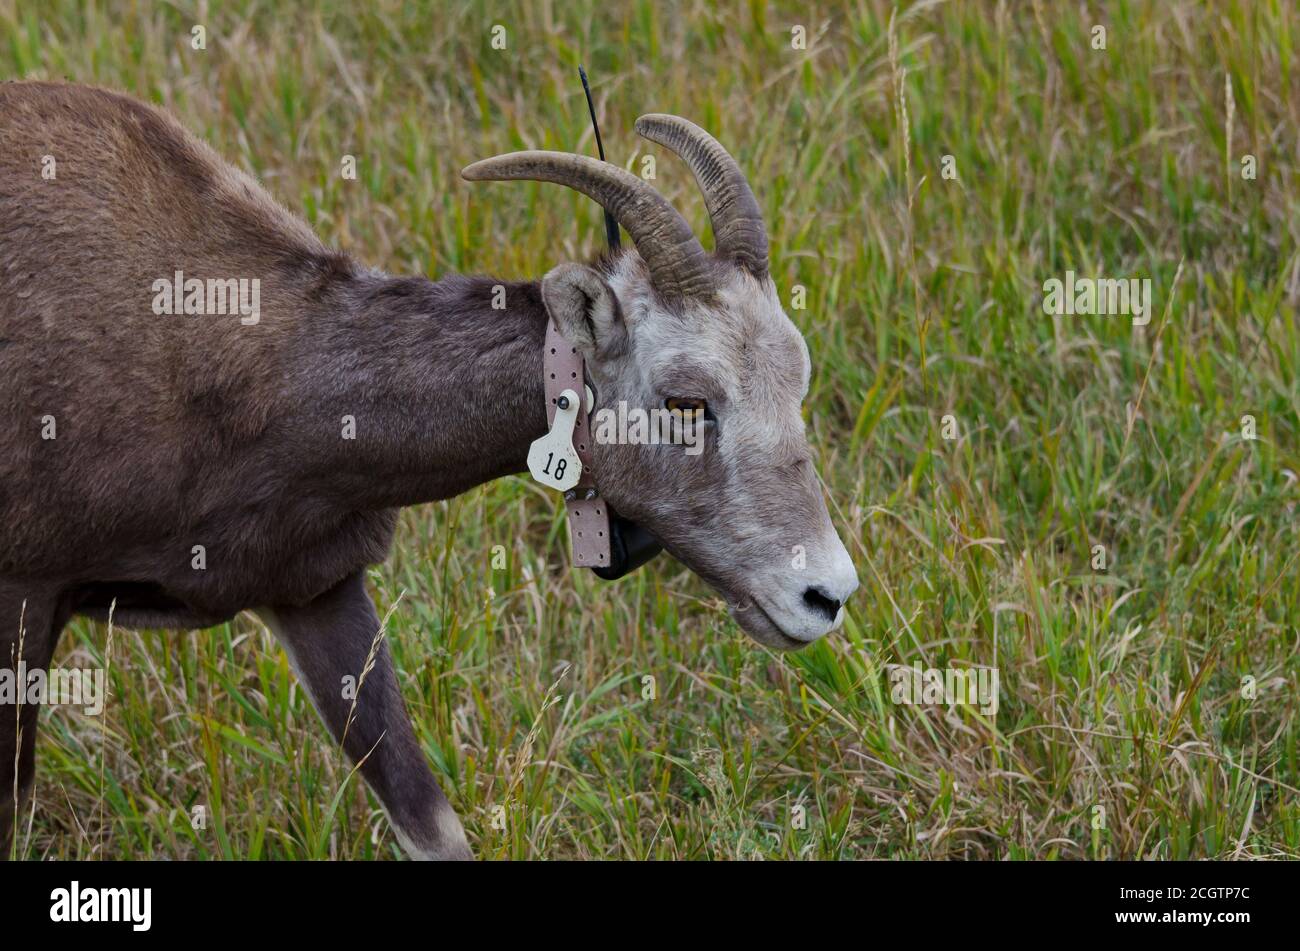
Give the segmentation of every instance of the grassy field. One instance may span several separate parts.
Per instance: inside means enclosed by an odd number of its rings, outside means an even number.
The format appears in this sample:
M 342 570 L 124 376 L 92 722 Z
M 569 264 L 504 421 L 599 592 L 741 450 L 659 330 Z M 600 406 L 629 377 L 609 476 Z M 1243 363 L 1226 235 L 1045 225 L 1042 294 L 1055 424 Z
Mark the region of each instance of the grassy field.
M 423 746 L 481 858 L 1264 858 L 1300 856 L 1298 444 L 1300 249 L 1300 13 L 1292 2 L 1014 3 L 654 3 L 421 4 L 0 2 L 0 67 L 5 77 L 67 78 L 115 87 L 163 105 L 337 245 L 390 272 L 530 277 L 601 249 L 602 219 L 588 200 L 550 185 L 468 187 L 458 169 L 476 159 L 525 146 L 595 152 L 576 67 L 590 71 L 611 159 L 659 156 L 657 184 L 707 237 L 705 210 L 683 164 L 632 134 L 638 114 L 677 112 L 712 130 L 745 167 L 767 213 L 780 294 L 805 286 L 808 307 L 789 311 L 808 339 L 815 371 L 805 413 L 835 519 L 863 578 L 843 630 L 799 654 L 773 654 L 746 639 L 705 586 L 667 557 L 615 585 L 571 569 L 557 496 L 519 477 L 405 513 L 393 556 L 369 575 Z M 111 701 L 99 719 L 62 709 L 43 716 L 34 817 L 23 817 L 17 853 L 24 858 L 395 858 L 401 854 L 377 806 L 333 746 L 267 630 L 247 616 L 224 628 L 184 633 L 126 631 L 78 621 L 65 634 L 55 663 L 110 666 Z M 1044 315 L 1043 282 L 1066 273 L 1152 280 L 1152 318 Z M 999 710 L 893 703 L 889 667 L 997 667 Z M 358 180 L 340 177 L 342 155 L 358 156 Z M 190 48 L 193 24 L 206 25 L 206 51 Z M 492 570 L 492 546 L 506 546 L 509 566 Z M 492 25 L 505 25 L 507 49 L 492 49 Z M 791 48 L 794 25 L 806 28 L 806 49 Z

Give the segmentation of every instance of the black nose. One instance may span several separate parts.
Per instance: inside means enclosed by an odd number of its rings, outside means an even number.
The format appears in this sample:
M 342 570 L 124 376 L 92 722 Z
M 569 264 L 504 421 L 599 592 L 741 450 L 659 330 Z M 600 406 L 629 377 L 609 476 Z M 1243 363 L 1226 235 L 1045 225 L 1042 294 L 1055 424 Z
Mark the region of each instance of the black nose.
M 823 615 L 830 621 L 834 621 L 841 607 L 842 602 L 827 596 L 819 588 L 809 587 L 804 591 L 803 598 L 806 605 L 816 613 Z

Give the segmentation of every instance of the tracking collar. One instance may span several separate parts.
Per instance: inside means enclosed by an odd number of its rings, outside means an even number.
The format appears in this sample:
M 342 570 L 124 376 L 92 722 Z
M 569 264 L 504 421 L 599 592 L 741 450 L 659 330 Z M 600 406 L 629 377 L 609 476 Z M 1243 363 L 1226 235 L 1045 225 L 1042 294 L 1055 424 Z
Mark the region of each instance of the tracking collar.
M 548 433 L 532 444 L 527 461 L 534 479 L 564 493 L 573 560 L 579 566 L 592 568 L 599 578 L 611 581 L 622 577 L 653 558 L 663 549 L 656 538 L 642 526 L 615 513 L 598 493 L 591 459 L 592 431 L 589 418 L 594 406 L 594 395 L 585 375 L 585 362 L 581 354 L 561 333 L 548 314 L 543 362 L 544 390 L 547 403 Z M 578 66 L 601 161 L 606 158 L 585 68 Z M 619 227 L 613 215 L 604 208 L 607 243 L 611 253 L 620 247 Z
M 592 568 L 603 580 L 617 580 L 651 559 L 663 549 L 653 535 L 641 526 L 613 512 L 597 488 L 591 450 L 593 439 L 590 417 L 595 397 L 586 380 L 584 359 L 576 347 L 565 338 L 548 315 L 543 358 L 544 391 L 547 404 L 548 432 L 531 444 L 527 463 L 534 480 L 564 493 L 573 561 L 576 566 Z

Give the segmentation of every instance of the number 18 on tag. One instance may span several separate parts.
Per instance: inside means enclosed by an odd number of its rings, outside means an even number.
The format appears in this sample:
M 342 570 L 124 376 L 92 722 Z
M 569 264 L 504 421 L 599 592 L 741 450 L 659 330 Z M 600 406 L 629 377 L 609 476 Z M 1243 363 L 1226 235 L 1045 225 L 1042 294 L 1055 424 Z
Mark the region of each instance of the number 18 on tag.
M 540 483 L 561 491 L 566 491 L 576 486 L 581 478 L 582 464 L 574 447 L 572 438 L 576 422 L 579 405 L 577 395 L 573 390 L 565 389 L 558 398 L 556 414 L 549 433 L 532 442 L 527 459 L 529 470 L 534 479 Z

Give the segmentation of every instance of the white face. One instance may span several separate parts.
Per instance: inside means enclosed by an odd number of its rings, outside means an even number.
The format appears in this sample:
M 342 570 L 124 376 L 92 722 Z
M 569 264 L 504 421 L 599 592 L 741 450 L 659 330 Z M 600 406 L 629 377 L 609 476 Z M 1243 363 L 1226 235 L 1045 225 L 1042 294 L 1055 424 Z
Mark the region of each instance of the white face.
M 596 445 L 598 485 L 617 511 L 651 530 L 669 551 L 724 595 L 740 625 L 759 642 L 783 649 L 799 648 L 840 626 L 844 603 L 859 584 L 853 563 L 831 523 L 807 444 L 801 409 L 811 370 L 805 341 L 781 307 L 770 278 L 759 281 L 735 267 L 721 270 L 717 297 L 706 303 L 685 302 L 679 315 L 665 308 L 654 295 L 640 259 L 629 253 L 616 261 L 605 279 L 621 305 L 627 343 L 588 355 L 588 366 L 599 391 L 598 405 L 661 408 L 666 401 L 703 401 L 707 408 L 702 447 L 693 455 L 679 445 Z

